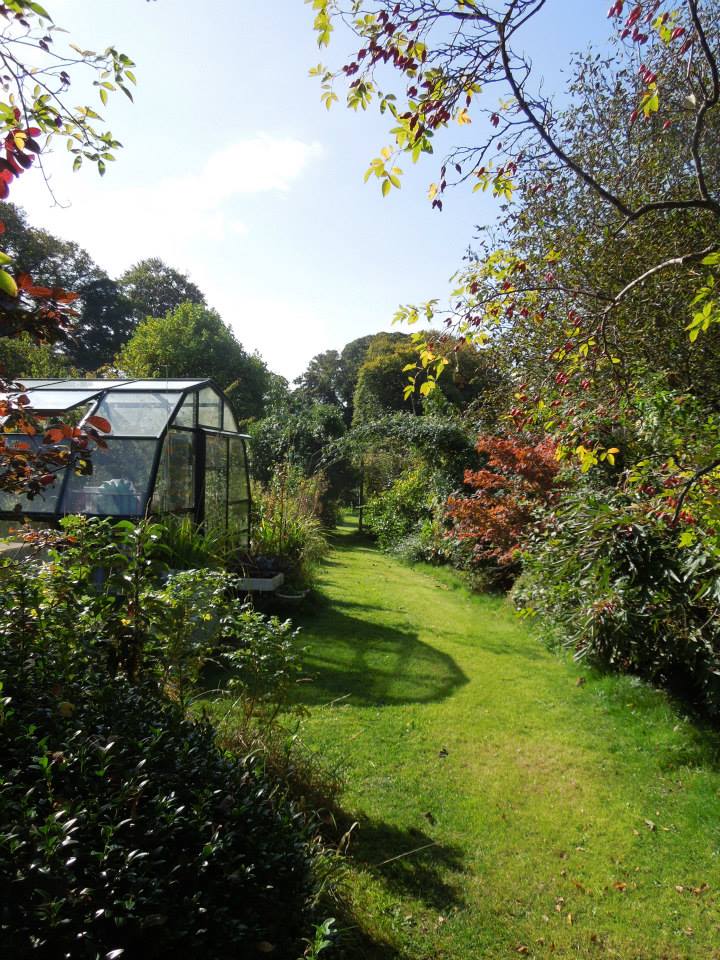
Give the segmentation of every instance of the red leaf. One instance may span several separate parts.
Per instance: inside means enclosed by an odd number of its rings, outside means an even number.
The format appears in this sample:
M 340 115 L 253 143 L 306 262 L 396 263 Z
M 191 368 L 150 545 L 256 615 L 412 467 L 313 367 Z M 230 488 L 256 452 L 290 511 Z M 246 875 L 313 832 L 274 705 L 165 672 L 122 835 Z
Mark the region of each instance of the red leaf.
M 104 433 L 110 433 L 112 429 L 110 422 L 106 419 L 99 416 L 95 415 L 90 417 L 85 421 Z
M 48 444 L 53 444 L 61 442 L 64 436 L 63 430 L 60 428 L 52 428 L 45 433 L 44 442 Z
M 51 295 L 52 299 L 60 303 L 71 303 L 75 301 L 79 298 L 79 294 L 72 292 L 66 291 L 60 288 L 52 288 Z

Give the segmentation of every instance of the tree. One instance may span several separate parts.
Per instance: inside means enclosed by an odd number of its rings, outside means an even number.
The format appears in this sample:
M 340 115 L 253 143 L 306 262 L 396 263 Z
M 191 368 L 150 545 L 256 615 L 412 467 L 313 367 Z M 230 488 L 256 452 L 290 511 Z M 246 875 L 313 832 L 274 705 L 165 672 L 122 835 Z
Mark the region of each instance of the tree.
M 44 379 L 59 379 L 72 376 L 73 370 L 63 356 L 59 354 L 52 344 L 37 342 L 27 335 L 15 337 L 0 337 L 0 369 L 8 379 L 15 381 L 24 377 Z
M 343 372 L 340 356 L 336 350 L 327 350 L 311 359 L 305 372 L 294 381 L 297 386 L 298 392 L 309 400 L 342 407 L 344 405 L 342 384 Z
M 365 361 L 372 346 L 377 341 L 385 344 L 407 340 L 407 335 L 399 332 L 366 335 L 347 344 L 340 353 L 334 350 L 328 350 L 312 358 L 305 372 L 295 381 L 299 394 L 310 401 L 336 405 L 342 409 L 345 421 L 348 425 L 352 424 L 354 409 L 353 402 L 361 366 Z
M 310 477 L 323 472 L 328 483 L 327 495 L 331 501 L 346 493 L 352 482 L 352 469 L 346 459 L 339 454 L 327 463 L 323 458 L 330 445 L 345 434 L 346 426 L 341 412 L 336 406 L 314 402 L 308 403 L 294 394 L 284 399 L 278 398 L 265 417 L 250 425 L 253 477 L 263 483 L 269 483 L 283 465 L 287 464 L 300 469 L 304 476 Z
M 575 114 L 575 102 L 563 112 L 544 94 L 522 49 L 523 38 L 554 5 L 546 0 L 407 0 L 378 0 L 366 9 L 353 0 L 312 0 L 319 45 L 326 46 L 336 25 L 342 23 L 357 35 L 357 53 L 339 70 L 316 67 L 327 107 L 339 98 L 335 88 L 346 84 L 348 107 L 366 109 L 374 100 L 391 121 L 390 142 L 370 164 L 365 177 L 380 183 L 384 195 L 401 185 L 400 156 L 415 160 L 432 151 L 435 134 L 452 123 L 479 134 L 447 152 L 428 194 L 433 207 L 441 211 L 446 190 L 461 184 L 492 193 L 507 206 L 538 192 L 563 194 L 571 181 L 573 194 L 603 219 L 606 243 L 614 236 L 622 249 L 629 241 L 635 254 L 624 270 L 594 272 L 593 244 L 587 245 L 583 272 L 561 277 L 566 251 L 564 243 L 536 251 L 536 269 L 514 248 L 488 249 L 462 274 L 445 313 L 434 303 L 400 308 L 397 319 L 415 322 L 422 316 L 444 317 L 449 328 L 479 344 L 498 337 L 518 320 L 554 327 L 556 338 L 546 345 L 546 376 L 541 393 L 517 387 L 516 419 L 550 429 L 560 440 L 568 424 L 571 430 L 559 453 L 574 456 L 585 470 L 613 453 L 594 432 L 595 417 L 584 420 L 577 410 L 594 410 L 584 396 L 597 385 L 614 384 L 612 405 L 616 410 L 636 389 L 626 361 L 637 341 L 624 321 L 626 305 L 643 303 L 653 311 L 664 282 L 685 290 L 685 309 L 677 321 L 698 342 L 720 321 L 720 300 L 716 295 L 720 257 L 720 168 L 713 158 L 720 123 L 719 6 L 716 0 L 640 0 L 632 5 L 616 0 L 609 11 L 615 35 L 598 82 L 621 84 L 622 112 L 596 110 L 596 122 L 588 123 L 588 113 Z M 423 340 L 419 367 L 431 389 L 445 363 L 430 340 Z M 680 472 L 689 483 L 720 466 L 717 443 L 702 461 Z M 673 354 L 674 339 L 665 325 L 654 333 L 657 353 Z M 628 162 L 617 177 L 602 159 L 617 149 Z M 680 152 L 679 176 L 667 176 L 666 164 L 672 149 Z M 598 403 L 612 421 L 612 410 Z
M 144 378 L 162 377 L 213 378 L 222 389 L 228 389 L 237 416 L 242 420 L 259 416 L 264 408 L 264 399 L 269 387 L 269 372 L 258 356 L 249 356 L 216 311 L 199 304 L 186 302 L 161 317 L 149 317 L 139 324 L 129 341 L 122 347 L 115 360 L 116 366 L 128 376 Z
M 90 372 L 110 362 L 120 347 L 129 337 L 135 325 L 128 303 L 114 281 L 95 263 L 87 252 L 73 242 L 61 240 L 44 230 L 30 226 L 23 210 L 10 203 L 1 203 L 0 216 L 5 225 L 3 240 L 5 251 L 33 277 L 36 283 L 46 286 L 73 290 L 78 295 L 74 305 L 77 315 L 70 335 L 57 347 L 68 363 Z
M 118 281 L 120 289 L 129 302 L 132 314 L 136 321 L 141 321 L 148 317 L 161 317 L 185 303 L 207 306 L 204 295 L 188 276 L 167 265 L 160 258 L 150 258 L 138 262 L 122 274 Z
M 365 360 L 359 370 L 353 401 L 353 423 L 367 422 L 378 418 L 385 413 L 392 411 L 410 410 L 416 413 L 420 412 L 421 404 L 419 395 L 413 390 L 409 396 L 403 397 L 403 388 L 406 378 L 405 372 L 408 365 L 413 363 L 416 355 L 414 346 L 407 335 L 401 341 L 380 335 L 374 338 L 368 349 Z

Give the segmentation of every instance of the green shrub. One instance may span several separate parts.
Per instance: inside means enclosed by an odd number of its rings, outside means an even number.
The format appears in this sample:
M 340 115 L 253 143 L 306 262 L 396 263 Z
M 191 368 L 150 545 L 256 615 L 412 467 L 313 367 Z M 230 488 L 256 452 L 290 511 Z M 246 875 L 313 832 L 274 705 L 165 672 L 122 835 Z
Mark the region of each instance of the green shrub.
M 260 750 L 300 665 L 292 626 L 255 614 L 236 595 L 233 576 L 220 571 L 185 571 L 167 576 L 158 525 L 71 519 L 63 532 L 40 535 L 40 543 L 52 545 L 48 562 L 5 562 L 0 570 L 0 772 L 0 936 L 9 957 L 100 957 L 121 956 L 225 958 L 255 954 L 272 946 L 274 955 L 295 958 L 314 922 L 311 903 L 331 871 L 332 859 L 316 845 L 311 807 L 292 805 L 285 797 L 302 794 L 301 773 L 291 792 Z M 239 663 L 236 684 L 240 709 L 253 720 L 253 742 L 235 756 L 218 747 L 214 730 L 204 719 L 192 724 L 184 709 L 207 656 L 230 643 Z
M 223 629 L 233 648 L 225 653 L 224 657 L 233 675 L 227 686 L 230 692 L 240 691 L 248 717 L 261 716 L 265 722 L 272 721 L 280 710 L 287 704 L 291 687 L 302 674 L 301 651 L 298 645 L 299 630 L 293 629 L 290 620 L 282 622 L 276 617 L 267 617 L 255 611 L 248 604 L 228 610 L 223 619 Z
M 428 490 L 428 480 L 421 468 L 415 468 L 406 471 L 383 492 L 369 500 L 364 511 L 363 520 L 369 530 L 376 536 L 379 546 L 384 549 L 388 549 L 415 533 L 423 523 L 432 519 L 433 499 Z
M 224 539 L 218 532 L 206 532 L 189 517 L 169 517 L 163 519 L 162 543 L 165 551 L 164 556 L 170 568 L 180 570 L 222 567 L 224 558 Z
M 276 786 L 258 775 L 254 758 L 231 758 L 217 747 L 209 724 L 187 722 L 180 707 L 159 695 L 154 687 L 92 676 L 49 687 L 45 670 L 22 664 L 4 648 L 4 707 L 0 732 L 0 876 L 4 896 L 0 905 L 0 931 L 7 956 L 48 958 L 124 956 L 221 958 L 255 954 L 259 943 L 271 943 L 279 956 L 291 956 L 301 934 L 309 928 L 309 908 L 313 893 L 313 850 L 301 817 L 275 796 Z
M 539 615 L 549 637 L 572 649 L 576 658 L 586 658 L 603 667 L 637 674 L 655 683 L 667 685 L 715 716 L 720 716 L 720 561 L 705 547 L 701 536 L 692 547 L 679 547 L 680 531 L 650 513 L 638 495 L 615 490 L 582 488 L 565 497 L 543 536 L 537 536 L 524 558 L 524 572 L 514 591 L 515 601 L 527 611 Z

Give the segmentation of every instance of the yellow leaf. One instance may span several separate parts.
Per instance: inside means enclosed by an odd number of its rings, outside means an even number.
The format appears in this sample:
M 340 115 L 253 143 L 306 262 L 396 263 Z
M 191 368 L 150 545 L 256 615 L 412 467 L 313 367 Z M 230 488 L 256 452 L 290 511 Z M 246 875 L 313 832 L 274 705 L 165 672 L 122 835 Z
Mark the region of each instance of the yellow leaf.
M 464 125 L 471 124 L 472 120 L 469 115 L 466 107 L 460 110 L 457 116 L 457 121 L 459 125 Z
M 436 183 L 432 183 L 429 188 L 428 195 L 428 200 L 433 200 L 436 196 L 438 192 L 438 186 Z

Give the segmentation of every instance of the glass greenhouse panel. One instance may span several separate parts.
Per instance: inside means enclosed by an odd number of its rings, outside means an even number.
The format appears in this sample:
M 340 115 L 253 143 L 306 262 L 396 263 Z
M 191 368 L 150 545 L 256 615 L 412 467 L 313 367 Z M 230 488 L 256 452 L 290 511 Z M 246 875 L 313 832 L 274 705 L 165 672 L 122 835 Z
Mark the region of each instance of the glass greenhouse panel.
M 229 438 L 229 482 L 228 497 L 229 501 L 244 501 L 249 499 L 249 494 L 247 478 L 247 467 L 244 440 L 238 438 Z
M 46 487 L 32 499 L 19 494 L 0 491 L 0 511 L 7 512 L 13 512 L 19 504 L 21 517 L 24 512 L 41 513 L 54 513 L 57 509 L 59 499 L 62 489 L 64 471 L 60 470 L 53 485 Z M 8 448 L 12 447 L 33 450 L 39 445 L 39 439 L 22 435 L 6 435 L 4 439 Z
M 171 429 L 165 438 L 157 473 L 151 508 L 153 513 L 182 512 L 192 510 L 194 506 L 195 456 L 194 434 L 183 431 L 176 431 Z
M 87 379 L 70 379 L 66 380 L 58 380 L 49 382 L 53 387 L 64 390 L 91 390 L 95 393 L 115 388 L 129 382 L 127 379 L 119 380 Z M 156 381 L 153 388 L 157 389 L 158 385 Z M 30 385 L 31 381 L 22 381 Z M 39 386 L 40 382 L 34 381 Z M 46 389 L 41 386 L 40 389 Z
M 196 425 L 196 393 L 192 393 L 187 395 L 176 415 L 174 421 L 175 425 L 193 429 Z
M 27 393 L 32 409 L 41 412 L 62 412 L 90 402 L 97 395 L 98 391 L 51 390 L 34 390 Z
M 104 397 L 95 414 L 108 420 L 112 429 L 112 436 L 140 436 L 157 437 L 163 431 L 180 399 L 177 394 L 156 392 L 152 393 L 147 392 L 141 393 L 111 391 Z
M 109 439 L 107 449 L 92 451 L 93 474 L 89 476 L 69 475 L 62 503 L 62 512 L 119 516 L 144 516 L 153 464 L 157 447 L 157 440 Z
M 175 378 L 158 378 L 156 379 L 144 379 L 121 382 L 115 389 L 122 391 L 134 390 L 151 391 L 163 390 L 170 392 L 175 392 L 184 391 L 206 382 L 206 380 L 198 380 Z
M 236 419 L 230 404 L 226 401 L 224 401 L 223 408 L 223 429 L 227 431 L 237 432 L 238 428 Z
M 215 390 L 211 388 L 203 388 L 198 395 L 198 421 L 199 425 L 211 428 L 220 429 L 221 425 L 221 399 Z
M 208 531 L 225 531 L 227 524 L 227 470 L 228 466 L 227 447 L 227 438 L 212 434 L 205 434 L 206 448 L 205 469 L 204 516 L 205 526 Z
M 248 501 L 240 503 L 230 503 L 228 506 L 228 532 L 232 534 L 247 545 L 249 533 L 249 518 L 250 506 Z
M 16 382 L 22 385 L 26 389 L 28 390 L 49 385 L 62 384 L 62 382 L 56 378 L 51 380 L 50 379 L 18 378 Z

